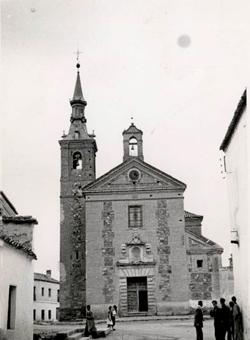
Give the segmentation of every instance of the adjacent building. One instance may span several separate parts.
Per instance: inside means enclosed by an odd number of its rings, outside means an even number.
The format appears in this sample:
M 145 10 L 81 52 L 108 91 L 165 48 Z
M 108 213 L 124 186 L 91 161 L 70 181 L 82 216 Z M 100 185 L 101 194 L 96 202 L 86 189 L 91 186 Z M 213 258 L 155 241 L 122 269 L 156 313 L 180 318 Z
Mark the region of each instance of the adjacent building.
M 97 148 L 95 136 L 87 132 L 85 110 L 87 103 L 83 96 L 78 65 L 78 73 L 73 97 L 70 102 L 72 109 L 69 132 L 59 141 L 61 149 L 61 187 L 60 204 L 61 208 L 60 245 L 60 320 L 66 320 L 83 318 L 86 304 L 91 304 L 93 310 L 97 316 L 106 317 L 108 305 L 117 304 L 120 315 L 130 315 L 141 314 L 148 315 L 176 313 L 187 313 L 192 304 L 196 304 L 199 299 L 210 301 L 214 298 L 218 298 L 220 293 L 219 272 L 223 249 L 217 244 L 202 235 L 201 225 L 203 217 L 184 210 L 184 195 L 186 184 L 163 171 L 149 164 L 144 160 L 143 143 L 143 132 L 132 123 L 123 133 L 123 161 L 101 177 L 96 178 L 96 168 L 95 164 Z
M 58 320 L 59 298 L 59 281 L 51 277 L 51 270 L 46 270 L 46 274 L 38 273 L 34 273 L 34 277 L 33 298 L 34 302 L 33 309 L 33 321 L 48 321 L 52 322 Z
M 249 162 L 249 140 L 250 136 L 249 123 L 249 113 L 247 109 L 247 91 L 245 90 L 234 113 L 233 118 L 229 126 L 220 148 L 224 152 L 225 166 L 225 170 L 227 178 L 229 203 L 229 208 L 231 224 L 231 238 L 233 257 L 233 262 L 235 286 L 235 294 L 242 309 L 243 313 L 245 339 L 249 339 L 250 335 L 250 246 L 250 216 L 249 201 L 250 190 L 249 173 L 250 169 Z
M 32 291 L 33 287 L 33 267 L 32 263 L 36 256 L 32 250 L 33 228 L 34 224 L 38 224 L 36 220 L 30 216 L 22 216 L 18 215 L 16 210 L 5 194 L 1 190 L 0 195 L 0 285 L 0 327 L 1 333 L 6 335 L 7 339 L 12 340 L 33 340 L 33 323 L 32 319 L 33 301 Z

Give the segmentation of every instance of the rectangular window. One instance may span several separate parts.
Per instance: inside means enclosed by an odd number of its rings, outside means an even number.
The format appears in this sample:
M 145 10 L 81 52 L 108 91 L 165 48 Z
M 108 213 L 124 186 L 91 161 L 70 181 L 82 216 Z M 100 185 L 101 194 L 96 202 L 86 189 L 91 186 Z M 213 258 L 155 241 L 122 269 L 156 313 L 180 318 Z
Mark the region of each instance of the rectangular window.
M 51 297 L 51 288 L 49 288 L 48 291 L 48 296 Z
M 45 318 L 45 310 L 41 310 L 41 319 L 44 320 Z
M 57 302 L 61 301 L 59 299 L 59 290 L 57 290 Z
M 51 310 L 48 310 L 48 319 L 51 320 Z
M 197 260 L 197 268 L 202 268 L 203 266 L 203 260 Z
M 36 318 L 36 310 L 34 308 L 33 313 L 33 319 L 35 322 Z
M 56 320 L 59 320 L 59 308 L 57 306 L 56 311 Z
M 33 290 L 33 300 L 36 301 L 36 288 L 34 285 Z
M 129 213 L 128 211 L 129 217 L 129 227 L 134 228 L 142 227 L 142 206 L 136 205 L 134 206 L 129 206 Z
M 42 287 L 41 290 L 41 295 L 44 296 L 44 287 Z
M 16 286 L 9 285 L 9 291 L 8 308 L 7 325 L 7 329 L 15 329 L 15 325 L 16 307 Z

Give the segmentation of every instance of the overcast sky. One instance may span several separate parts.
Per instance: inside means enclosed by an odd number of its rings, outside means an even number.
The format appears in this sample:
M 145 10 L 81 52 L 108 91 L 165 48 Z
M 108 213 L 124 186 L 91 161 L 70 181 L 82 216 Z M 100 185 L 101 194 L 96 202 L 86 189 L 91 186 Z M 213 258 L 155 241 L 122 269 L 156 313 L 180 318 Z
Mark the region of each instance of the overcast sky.
M 219 147 L 246 84 L 245 79 L 247 56 L 244 52 L 247 10 L 234 0 L 18 0 L 2 1 L 2 107 L 4 115 L 3 135 L 3 189 L 20 214 L 36 216 L 39 223 L 35 228 L 35 248 L 38 258 L 34 270 L 43 272 L 47 269 L 52 269 L 54 276 L 58 278 L 59 258 L 59 209 L 60 151 L 58 141 L 64 131 L 69 129 L 71 108 L 68 100 L 73 94 L 76 77 L 76 49 L 80 51 L 82 89 L 88 104 L 86 112 L 88 132 L 95 131 L 98 148 L 97 159 L 97 176 L 101 175 L 122 161 L 122 131 L 130 125 L 130 117 L 134 116 L 134 124 L 144 132 L 144 160 L 187 184 L 184 203 L 186 210 L 204 215 L 203 234 L 225 248 L 224 265 L 230 254 L 230 240 L 226 181 L 221 173 Z

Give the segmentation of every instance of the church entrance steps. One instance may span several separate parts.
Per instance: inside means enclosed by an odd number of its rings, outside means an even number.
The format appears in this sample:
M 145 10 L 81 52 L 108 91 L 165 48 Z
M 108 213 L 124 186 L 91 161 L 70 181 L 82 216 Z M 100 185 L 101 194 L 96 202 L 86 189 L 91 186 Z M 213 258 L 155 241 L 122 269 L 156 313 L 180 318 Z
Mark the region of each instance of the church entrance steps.
M 55 340 L 88 340 L 93 338 L 91 336 L 85 337 L 84 334 L 84 328 L 79 328 L 81 329 L 76 329 L 68 331 L 61 332 L 57 333 Z M 99 337 L 106 337 L 112 330 L 109 328 L 103 327 L 97 329 L 97 333 L 99 334 Z

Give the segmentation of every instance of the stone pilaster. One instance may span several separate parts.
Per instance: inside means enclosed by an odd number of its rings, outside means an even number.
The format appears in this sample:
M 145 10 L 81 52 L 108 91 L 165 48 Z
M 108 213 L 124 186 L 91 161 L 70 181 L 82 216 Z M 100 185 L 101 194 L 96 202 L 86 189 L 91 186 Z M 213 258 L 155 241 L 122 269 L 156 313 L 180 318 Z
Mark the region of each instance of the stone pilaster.
M 104 281 L 103 294 L 105 298 L 105 303 L 113 303 L 113 293 L 115 289 L 113 275 L 114 277 L 114 261 L 115 251 L 113 246 L 113 242 L 114 236 L 113 227 L 114 213 L 112 209 L 112 202 L 108 201 L 103 203 L 103 211 L 102 215 L 103 221 L 103 228 L 102 232 L 103 242 L 103 246 L 102 251 L 104 263 L 103 273 Z
M 169 217 L 167 206 L 167 200 L 158 200 L 157 205 L 156 215 L 157 219 L 157 227 L 158 249 L 159 263 L 158 267 L 159 281 L 159 287 L 158 287 L 161 300 L 164 301 L 170 299 L 171 290 L 170 281 L 171 267 L 169 264 L 169 256 L 170 252 L 169 239 L 169 234 L 170 232 L 168 224 L 168 215 Z

